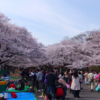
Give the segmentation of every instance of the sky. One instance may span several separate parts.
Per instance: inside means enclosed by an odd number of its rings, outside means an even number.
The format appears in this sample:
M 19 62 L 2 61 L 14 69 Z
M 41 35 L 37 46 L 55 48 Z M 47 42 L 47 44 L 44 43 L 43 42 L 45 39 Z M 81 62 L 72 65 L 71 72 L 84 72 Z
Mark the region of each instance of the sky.
M 70 38 L 75 36 L 79 34 L 84 32 L 93 30 L 98 29 L 100 28 L 100 0 L 0 0 L 0 13 L 2 13 L 6 15 L 7 17 L 11 19 L 11 23 L 14 23 L 22 27 L 22 26 L 27 28 L 29 32 L 31 32 L 33 37 L 34 37 L 39 41 L 37 42 L 41 42 L 45 45 L 48 45 L 56 43 L 58 43 L 64 39 L 65 37 L 69 37 Z

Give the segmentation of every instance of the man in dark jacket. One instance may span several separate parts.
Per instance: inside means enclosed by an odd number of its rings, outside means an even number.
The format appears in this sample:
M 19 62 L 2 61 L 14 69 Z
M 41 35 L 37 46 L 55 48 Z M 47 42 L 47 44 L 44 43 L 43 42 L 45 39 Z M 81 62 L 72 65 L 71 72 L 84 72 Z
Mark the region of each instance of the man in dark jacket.
M 47 93 L 50 93 L 51 90 L 52 93 L 52 98 L 55 99 L 55 82 L 57 79 L 56 75 L 53 73 L 53 68 L 50 73 L 51 74 L 48 74 L 46 78 L 47 80 Z
M 33 87 L 32 88 L 34 92 L 34 88 L 36 84 L 36 81 L 37 77 L 35 71 L 33 69 L 32 81 Z
M 22 80 L 22 82 L 25 83 L 25 71 L 23 69 L 21 72 Z

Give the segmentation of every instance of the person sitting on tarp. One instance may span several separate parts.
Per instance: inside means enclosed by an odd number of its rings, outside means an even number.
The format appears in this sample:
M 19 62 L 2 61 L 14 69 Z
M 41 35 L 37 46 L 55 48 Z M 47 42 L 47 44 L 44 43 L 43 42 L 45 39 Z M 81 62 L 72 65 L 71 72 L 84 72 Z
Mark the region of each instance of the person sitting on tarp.
M 15 90 L 24 90 L 25 89 L 25 85 L 23 81 L 22 83 L 22 80 L 19 81 L 20 85 L 20 88 L 15 88 Z
M 7 73 L 5 71 L 3 74 L 4 77 L 7 77 Z

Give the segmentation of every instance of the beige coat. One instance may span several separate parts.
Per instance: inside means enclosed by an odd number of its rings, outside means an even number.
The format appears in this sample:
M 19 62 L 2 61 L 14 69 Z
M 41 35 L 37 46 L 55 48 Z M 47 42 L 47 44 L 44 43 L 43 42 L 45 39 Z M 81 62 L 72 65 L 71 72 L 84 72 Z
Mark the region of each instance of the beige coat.
M 91 79 L 94 79 L 94 74 L 93 73 L 89 73 L 88 76 L 89 81 L 91 81 Z
M 80 81 L 79 77 L 75 78 L 76 77 L 72 76 L 72 82 L 71 89 L 74 90 L 80 90 L 80 84 L 79 79 Z
M 88 73 L 86 73 L 84 75 L 86 80 L 87 78 L 88 80 Z

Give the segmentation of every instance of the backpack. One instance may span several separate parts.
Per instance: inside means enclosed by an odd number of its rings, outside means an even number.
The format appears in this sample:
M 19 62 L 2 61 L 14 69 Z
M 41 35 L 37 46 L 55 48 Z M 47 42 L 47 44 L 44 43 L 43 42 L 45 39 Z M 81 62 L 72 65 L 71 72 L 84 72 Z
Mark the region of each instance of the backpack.
M 64 93 L 63 88 L 58 86 L 57 89 L 57 97 L 60 97 L 64 95 Z

